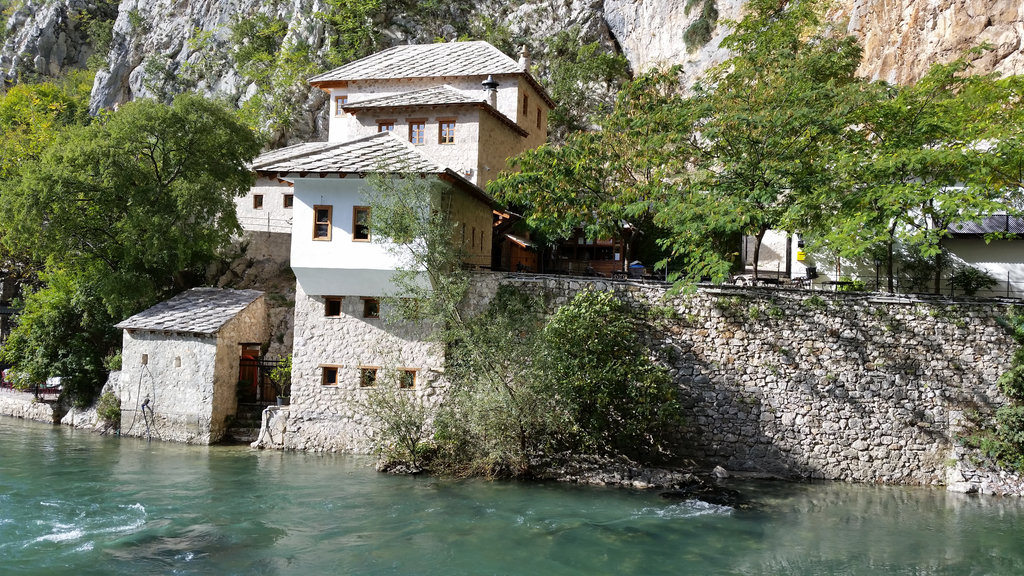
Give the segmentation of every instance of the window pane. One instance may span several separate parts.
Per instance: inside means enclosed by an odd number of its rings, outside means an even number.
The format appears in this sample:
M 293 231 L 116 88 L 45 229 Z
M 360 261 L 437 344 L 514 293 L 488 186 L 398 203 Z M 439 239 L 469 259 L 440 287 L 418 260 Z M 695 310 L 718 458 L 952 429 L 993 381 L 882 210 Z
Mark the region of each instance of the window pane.
M 414 144 L 423 144 L 425 135 L 425 123 L 410 123 L 410 142 Z
M 370 212 L 369 207 L 358 207 L 354 207 L 353 218 L 353 240 L 370 240 L 370 230 L 369 226 Z
M 455 121 L 446 121 L 439 124 L 439 142 L 442 144 L 450 144 L 455 142 Z
M 382 122 L 378 124 L 378 132 L 389 132 L 393 131 L 394 127 L 394 122 Z

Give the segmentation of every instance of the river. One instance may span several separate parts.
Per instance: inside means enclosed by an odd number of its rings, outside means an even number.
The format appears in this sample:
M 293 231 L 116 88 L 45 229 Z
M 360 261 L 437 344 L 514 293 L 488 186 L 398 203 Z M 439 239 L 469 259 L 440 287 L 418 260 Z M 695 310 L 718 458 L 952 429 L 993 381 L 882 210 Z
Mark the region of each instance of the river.
M 755 500 L 755 510 L 736 510 L 695 501 L 673 503 L 652 492 L 546 484 L 388 476 L 376 473 L 369 458 L 257 451 L 242 447 L 200 447 L 111 437 L 0 417 L 0 574 L 64 575 L 227 574 L 250 575 L 391 574 L 413 575 L 558 574 L 931 575 L 1024 574 L 1024 503 L 1017 499 L 961 495 L 930 488 L 905 488 L 838 484 L 740 483 L 733 485 Z

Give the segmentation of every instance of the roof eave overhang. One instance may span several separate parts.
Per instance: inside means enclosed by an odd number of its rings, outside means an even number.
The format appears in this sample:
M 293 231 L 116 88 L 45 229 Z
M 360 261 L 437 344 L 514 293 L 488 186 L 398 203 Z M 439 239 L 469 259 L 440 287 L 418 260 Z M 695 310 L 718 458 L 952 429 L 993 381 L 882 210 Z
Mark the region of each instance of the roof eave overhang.
M 344 112 L 350 112 L 357 113 L 363 111 L 395 111 L 428 108 L 449 107 L 476 107 L 482 109 L 493 117 L 497 119 L 522 137 L 527 137 L 530 133 L 496 109 L 485 102 L 470 102 L 435 104 L 397 105 L 391 106 L 359 106 L 358 103 L 343 107 Z

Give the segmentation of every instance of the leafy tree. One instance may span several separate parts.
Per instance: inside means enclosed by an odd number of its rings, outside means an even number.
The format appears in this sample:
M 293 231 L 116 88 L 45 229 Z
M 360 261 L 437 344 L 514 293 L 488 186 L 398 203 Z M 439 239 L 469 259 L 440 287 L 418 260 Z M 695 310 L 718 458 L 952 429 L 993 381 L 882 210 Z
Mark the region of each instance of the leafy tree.
M 133 102 L 87 126 L 72 127 L 0 189 L 0 238 L 7 249 L 46 264 L 48 285 L 26 297 L 25 310 L 3 350 L 4 359 L 35 380 L 50 375 L 88 380 L 69 391 L 79 400 L 88 401 L 100 382 L 94 377 L 102 371 L 102 360 L 117 344 L 110 325 L 189 285 L 238 229 L 232 199 L 246 192 L 254 179 L 247 165 L 260 149 L 260 141 L 223 106 L 197 96 L 181 95 L 169 106 L 146 100 Z M 77 308 L 96 311 L 66 319 L 80 324 L 61 323 L 64 328 L 39 334 L 39 323 L 54 324 L 52 319 Z M 89 336 L 86 343 L 71 337 L 76 328 Z
M 600 131 L 571 133 L 561 145 L 546 145 L 524 152 L 510 161 L 511 171 L 503 173 L 488 186 L 496 198 L 522 211 L 528 224 L 547 238 L 569 238 L 579 228 L 590 238 L 613 237 L 624 239 L 628 249 L 635 245 L 636 236 L 649 227 L 659 207 L 663 205 L 671 188 L 668 183 L 685 173 L 690 154 L 696 107 L 680 96 L 676 70 L 642 76 L 625 86 L 618 96 L 614 109 L 599 121 Z
M 770 0 L 754 0 L 746 5 L 748 12 L 721 44 L 734 54 L 698 83 L 690 100 L 700 115 L 693 123 L 700 136 L 693 139 L 693 160 L 686 178 L 678 178 L 677 193 L 671 195 L 655 221 L 672 232 L 664 243 L 674 256 L 686 259 L 690 277 L 709 276 L 721 279 L 729 269 L 727 259 L 717 254 L 708 240 L 737 232 L 754 237 L 754 272 L 756 276 L 761 241 L 768 230 L 788 227 L 812 209 L 804 200 L 830 179 L 829 157 L 834 147 L 841 146 L 851 113 L 861 101 L 859 84 L 854 75 L 862 53 L 854 37 L 839 35 L 820 24 L 820 2 L 813 0 L 780 3 Z

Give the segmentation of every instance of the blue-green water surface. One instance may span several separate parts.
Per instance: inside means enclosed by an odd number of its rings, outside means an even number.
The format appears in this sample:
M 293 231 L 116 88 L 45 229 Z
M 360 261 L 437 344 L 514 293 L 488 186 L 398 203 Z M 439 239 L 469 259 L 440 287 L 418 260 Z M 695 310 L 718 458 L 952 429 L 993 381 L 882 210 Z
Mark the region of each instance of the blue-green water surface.
M 937 489 L 818 484 L 748 483 L 734 485 L 757 502 L 755 511 L 736 510 L 695 501 L 673 502 L 650 492 L 543 484 L 394 477 L 376 473 L 367 458 L 256 451 L 243 447 L 199 447 L 110 437 L 0 417 L 0 574 L 80 575 L 201 574 L 289 575 L 348 574 L 484 575 L 489 574 L 664 574 L 939 575 L 1024 574 L 1024 505 L 1017 499 L 956 495 Z

